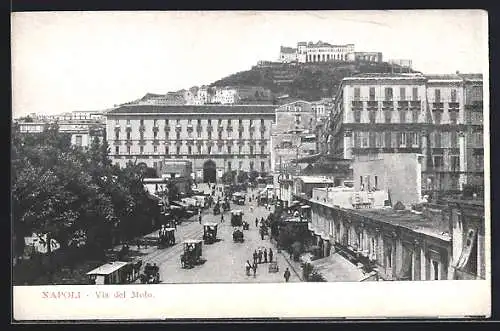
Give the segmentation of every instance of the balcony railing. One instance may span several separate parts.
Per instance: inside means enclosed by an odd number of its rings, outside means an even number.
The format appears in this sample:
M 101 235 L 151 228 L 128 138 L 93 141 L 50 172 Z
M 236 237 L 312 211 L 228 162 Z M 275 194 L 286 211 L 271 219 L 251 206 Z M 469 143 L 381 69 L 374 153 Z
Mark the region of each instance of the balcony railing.
M 443 108 L 443 102 L 434 102 L 433 101 L 432 106 L 434 109 Z
M 368 101 L 367 103 L 367 107 L 370 108 L 378 108 L 378 102 L 376 101 Z
M 131 132 L 132 130 L 132 129 L 131 125 L 127 125 L 126 128 L 126 132 Z
M 213 130 L 213 126 L 212 125 L 208 125 L 207 127 L 207 131 L 210 132 L 214 131 Z
M 153 132 L 159 132 L 159 128 L 156 124 L 154 127 L 153 125 Z
M 229 125 L 228 125 L 226 129 L 228 132 L 232 131 L 233 129 L 233 127 Z
M 460 111 L 459 110 L 459 103 L 457 102 L 450 102 L 448 103 L 449 109 L 450 110 Z
M 142 132 L 144 132 L 146 130 L 145 125 L 140 125 L 139 127 L 139 131 Z
M 394 105 L 393 101 L 383 101 L 382 103 L 382 107 L 385 108 L 393 108 L 394 106 Z

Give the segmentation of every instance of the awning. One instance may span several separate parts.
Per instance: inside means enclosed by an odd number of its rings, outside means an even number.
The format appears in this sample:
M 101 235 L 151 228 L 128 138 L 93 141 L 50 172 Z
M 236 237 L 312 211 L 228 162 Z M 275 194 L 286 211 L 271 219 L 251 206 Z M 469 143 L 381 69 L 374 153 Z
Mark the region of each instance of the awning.
M 367 277 L 363 272 L 363 271 L 353 264 L 337 253 L 336 253 L 325 258 L 319 259 L 311 262 L 314 268 L 324 276 L 328 282 L 358 282 Z
M 458 260 L 456 265 L 456 269 L 462 269 L 466 266 L 471 254 L 472 248 L 474 245 L 476 238 L 476 229 L 472 228 L 469 228 L 467 232 L 467 236 L 464 242 L 463 249 L 462 247 L 462 252 Z

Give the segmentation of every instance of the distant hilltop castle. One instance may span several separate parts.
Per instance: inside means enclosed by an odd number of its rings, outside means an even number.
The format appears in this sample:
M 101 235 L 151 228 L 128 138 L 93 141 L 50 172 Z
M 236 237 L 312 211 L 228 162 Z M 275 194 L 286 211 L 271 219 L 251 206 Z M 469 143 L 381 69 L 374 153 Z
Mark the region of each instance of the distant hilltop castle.
M 296 48 L 281 46 L 280 51 L 279 61 L 283 63 L 290 63 L 294 62 L 303 63 L 332 62 L 351 62 L 355 61 L 378 62 L 382 62 L 382 52 L 355 52 L 355 48 L 354 44 L 334 45 L 320 41 L 316 43 L 312 42 L 298 42 Z

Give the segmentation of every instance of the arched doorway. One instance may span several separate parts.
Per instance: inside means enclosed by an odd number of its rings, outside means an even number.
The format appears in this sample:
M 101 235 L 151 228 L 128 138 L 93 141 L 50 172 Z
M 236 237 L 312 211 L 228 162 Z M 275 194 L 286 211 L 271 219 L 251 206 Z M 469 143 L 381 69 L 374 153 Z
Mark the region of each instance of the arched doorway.
M 204 163 L 203 168 L 203 182 L 206 183 L 210 182 L 215 184 L 216 180 L 216 166 L 215 162 L 211 160 L 208 160 Z

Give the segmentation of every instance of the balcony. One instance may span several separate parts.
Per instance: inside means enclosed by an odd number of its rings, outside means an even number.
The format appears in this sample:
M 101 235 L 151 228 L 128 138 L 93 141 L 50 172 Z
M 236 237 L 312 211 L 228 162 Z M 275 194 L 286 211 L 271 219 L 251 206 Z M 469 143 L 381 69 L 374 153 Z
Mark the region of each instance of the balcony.
M 403 109 L 408 108 L 408 101 L 398 101 L 398 105 L 397 105 L 399 109 Z
M 167 135 L 169 131 L 170 133 L 170 127 L 171 126 L 167 125 L 164 127 L 164 131 L 167 132 Z
M 113 141 L 113 145 L 121 145 L 121 143 L 122 141 L 118 139 L 117 139 Z
M 367 107 L 370 108 L 378 108 L 378 102 L 376 101 L 368 101 L 367 103 Z
M 448 105 L 450 111 L 459 111 L 459 103 L 457 102 L 449 102 Z
M 115 133 L 119 133 L 121 130 L 121 129 L 120 125 L 116 125 L 114 129 L 115 131 Z
M 160 144 L 159 140 L 155 139 L 153 141 L 153 145 L 160 145 Z
M 132 128 L 130 124 L 127 124 L 126 128 L 126 132 L 131 132 L 132 130 Z
M 217 129 L 219 131 L 217 132 L 222 132 L 224 128 L 222 125 L 219 125 Z
M 254 132 L 255 130 L 255 126 L 251 125 L 249 128 L 249 130 L 250 132 Z
M 244 129 L 243 125 L 241 125 L 238 127 L 238 131 L 243 132 L 244 130 Z
M 202 132 L 202 126 L 198 124 L 196 128 L 197 132 Z
M 232 132 L 233 128 L 232 126 L 228 125 L 226 129 L 228 132 Z
M 159 132 L 159 126 L 155 125 L 154 127 L 153 125 L 153 132 L 157 132 L 155 133 Z
M 440 109 L 441 109 L 441 111 L 444 106 L 443 102 L 433 102 L 432 104 L 433 110 L 437 110 Z
M 144 132 L 146 130 L 145 125 L 141 124 L 139 127 L 139 131 L 142 132 Z
M 207 132 L 212 132 L 213 130 L 213 126 L 209 124 L 207 127 Z
M 263 133 L 266 131 L 266 127 L 264 126 L 260 126 L 260 132 Z
M 180 124 L 177 124 L 176 127 L 176 132 L 181 132 L 182 130 L 182 128 Z
M 383 101 L 382 104 L 382 108 L 386 108 L 385 109 L 389 108 L 393 108 L 394 106 L 394 105 L 393 101 Z

